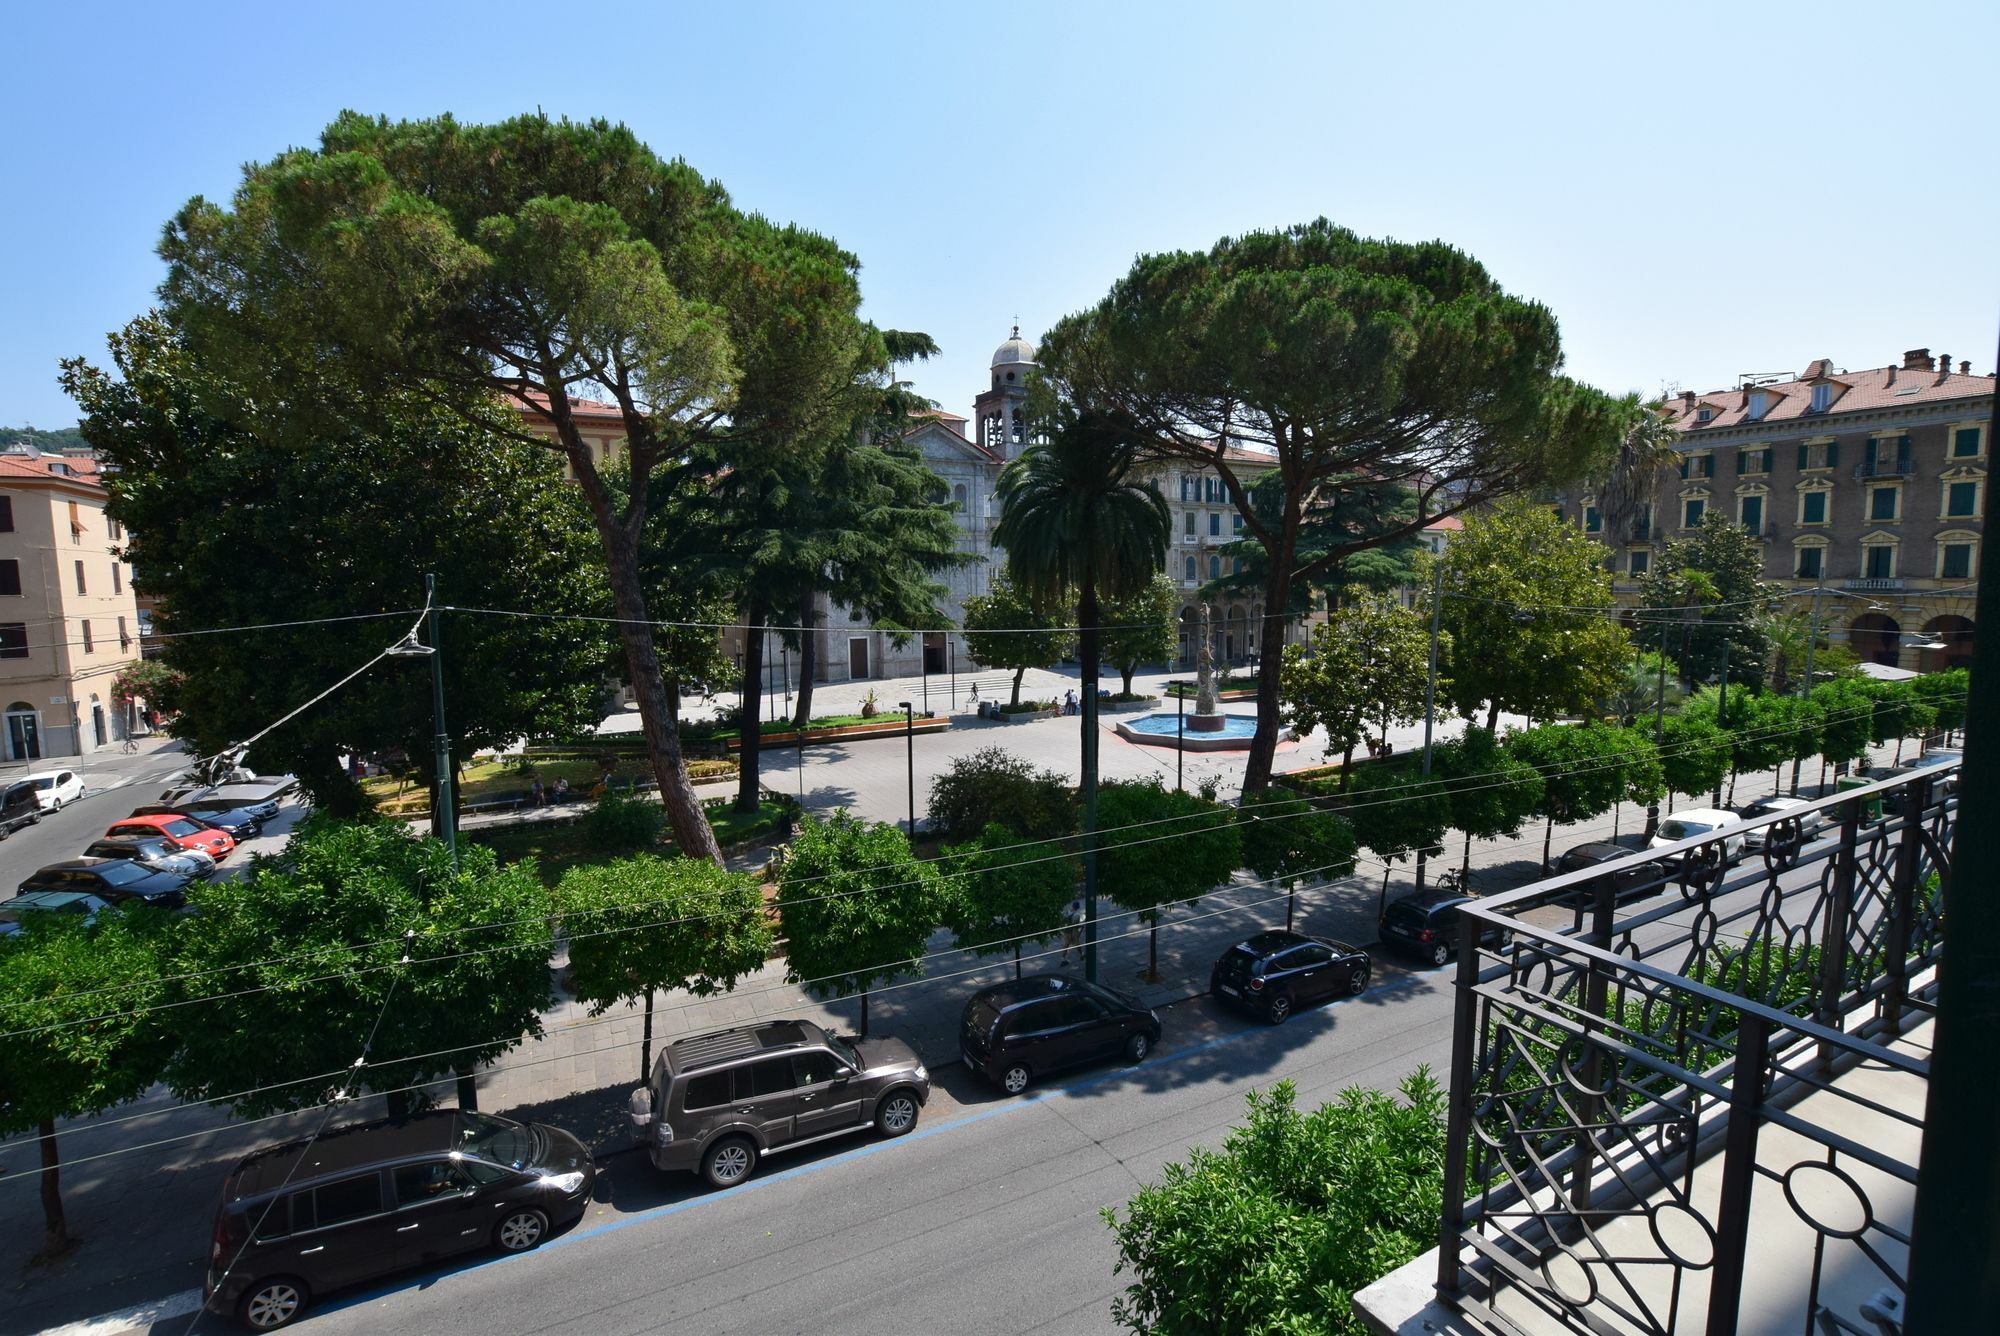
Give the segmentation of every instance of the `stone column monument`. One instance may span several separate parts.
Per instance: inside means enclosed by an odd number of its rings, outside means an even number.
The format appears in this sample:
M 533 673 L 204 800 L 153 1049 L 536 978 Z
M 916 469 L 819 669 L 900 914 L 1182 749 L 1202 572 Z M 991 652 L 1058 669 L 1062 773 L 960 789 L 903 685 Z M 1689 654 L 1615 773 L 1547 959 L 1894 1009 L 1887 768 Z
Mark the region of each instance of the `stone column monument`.
M 1220 713 L 1215 690 L 1210 607 L 1204 603 L 1201 609 L 1198 625 L 1199 643 L 1197 647 L 1197 692 L 1195 713 L 1186 720 L 1186 730 L 1193 732 L 1220 732 L 1226 727 L 1225 717 Z

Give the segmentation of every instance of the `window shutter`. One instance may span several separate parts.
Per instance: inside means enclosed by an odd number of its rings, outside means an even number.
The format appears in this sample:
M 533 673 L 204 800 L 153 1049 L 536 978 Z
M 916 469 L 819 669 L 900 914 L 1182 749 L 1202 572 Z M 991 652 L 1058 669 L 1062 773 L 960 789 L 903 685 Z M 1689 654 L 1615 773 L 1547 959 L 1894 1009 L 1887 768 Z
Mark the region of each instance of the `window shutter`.
M 1703 457 L 1702 466 L 1702 477 L 1713 477 L 1715 457 L 1712 453 Z
M 1897 447 L 1896 456 L 1899 464 L 1907 464 L 1910 458 L 1911 449 L 1910 440 L 1907 435 L 1897 437 Z
M 1798 444 L 1797 449 L 1797 468 L 1803 472 L 1808 466 L 1808 447 L 1804 444 Z
M 1839 450 L 1838 441 L 1826 443 L 1826 465 L 1830 468 L 1838 468 Z
M 1739 450 L 1736 455 L 1735 470 L 1737 476 L 1741 476 L 1746 473 L 1750 452 L 1746 450 Z

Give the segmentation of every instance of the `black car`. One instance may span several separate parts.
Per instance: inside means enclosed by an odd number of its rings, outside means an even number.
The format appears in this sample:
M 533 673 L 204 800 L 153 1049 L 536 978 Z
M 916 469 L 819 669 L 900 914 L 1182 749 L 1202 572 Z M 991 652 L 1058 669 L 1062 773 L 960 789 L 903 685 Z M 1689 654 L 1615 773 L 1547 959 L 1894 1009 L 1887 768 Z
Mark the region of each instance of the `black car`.
M 262 821 L 246 809 L 202 807 L 198 804 L 150 804 L 134 810 L 132 816 L 155 815 L 180 815 L 202 826 L 222 830 L 240 843 L 261 833 Z
M 1332 939 L 1278 930 L 1259 933 L 1225 951 L 1212 968 L 1209 989 L 1217 1001 L 1246 1008 L 1275 1025 L 1283 1023 L 1296 1007 L 1337 997 L 1359 994 L 1366 988 L 1371 972 L 1371 959 L 1363 949 Z
M 1379 922 L 1383 943 L 1411 950 L 1434 965 L 1443 965 L 1455 954 L 1460 936 L 1460 907 L 1478 898 L 1462 891 L 1433 888 L 1414 892 L 1388 904 Z M 1505 935 L 1498 927 L 1486 929 L 1481 938 L 1481 946 L 1494 947 L 1504 943 Z
M 1142 1061 L 1161 1037 L 1158 1015 L 1131 998 L 1104 987 L 1058 975 L 1033 975 L 981 990 L 965 1003 L 960 1029 L 961 1053 L 967 1067 L 1001 1086 L 1009 1094 L 1021 1094 L 1033 1080 L 1068 1067 L 1118 1055 L 1133 1063 Z
M 37 913 L 51 913 L 81 915 L 90 918 L 100 911 L 110 907 L 107 901 L 89 893 L 66 891 L 36 891 L 22 894 L 0 904 L 0 937 L 9 936 L 22 931 L 28 916 Z
M 462 1110 L 439 1110 L 346 1128 L 259 1151 L 242 1160 L 225 1181 L 214 1224 L 203 1293 L 208 1309 L 234 1315 L 251 1330 L 273 1330 L 298 1318 L 315 1295 L 489 1245 L 503 1253 L 532 1250 L 556 1227 L 581 1217 L 590 1199 L 595 1171 L 589 1152 L 576 1138 L 560 1130 Z
M 1605 874 L 1611 879 L 1614 898 L 1619 902 L 1656 895 L 1664 890 L 1672 872 L 1665 864 L 1655 861 L 1643 861 Z M 1614 863 L 1630 858 L 1638 851 L 1610 842 L 1589 842 L 1571 848 L 1563 853 L 1556 863 L 1557 872 L 1569 873 Z M 1575 899 L 1586 904 L 1594 904 L 1598 880 L 1578 884 Z
M 185 889 L 191 879 L 184 875 L 152 870 L 130 859 L 85 858 L 66 860 L 40 869 L 18 885 L 21 894 L 37 891 L 68 891 L 89 893 L 113 904 L 137 899 L 156 908 L 177 909 L 186 905 Z
M 18 782 L 7 786 L 0 794 L 0 840 L 24 826 L 38 823 L 41 819 L 42 810 L 37 794 L 37 786 L 31 782 Z

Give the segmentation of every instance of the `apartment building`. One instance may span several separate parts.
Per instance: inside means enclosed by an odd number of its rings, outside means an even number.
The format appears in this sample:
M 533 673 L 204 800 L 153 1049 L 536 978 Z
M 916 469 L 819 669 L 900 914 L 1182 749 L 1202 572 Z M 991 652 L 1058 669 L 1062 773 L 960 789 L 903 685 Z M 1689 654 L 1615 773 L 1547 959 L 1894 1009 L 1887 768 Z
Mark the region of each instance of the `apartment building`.
M 1689 534 L 1718 510 L 1763 540 L 1766 579 L 1807 595 L 1818 591 L 1822 625 L 1863 660 L 1920 672 L 1971 661 L 1979 548 L 1986 510 L 1995 378 L 1922 348 L 1907 351 L 1898 364 L 1850 372 L 1817 358 L 1796 376 L 1746 377 L 1734 389 L 1674 395 L 1660 409 L 1679 436 L 1677 465 L 1661 472 L 1649 504 L 1623 533 L 1609 533 L 1592 497 L 1570 498 L 1565 513 L 1610 547 L 1620 600 L 1632 604 L 1668 539 Z
M 105 494 L 95 461 L 85 456 L 44 454 L 25 444 L 0 453 L 0 700 L 5 702 L 0 751 L 9 762 L 82 755 L 120 743 L 130 723 L 112 688 L 119 671 L 140 659 L 138 610 L 129 567 L 117 555 L 124 534 L 104 513 Z

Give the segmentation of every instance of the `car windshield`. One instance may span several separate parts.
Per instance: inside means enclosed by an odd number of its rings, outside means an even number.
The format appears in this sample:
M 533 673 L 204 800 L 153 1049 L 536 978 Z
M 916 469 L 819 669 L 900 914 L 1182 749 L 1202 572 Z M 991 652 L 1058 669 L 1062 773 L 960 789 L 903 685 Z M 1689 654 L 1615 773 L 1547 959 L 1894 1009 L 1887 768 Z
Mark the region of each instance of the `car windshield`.
M 53 788 L 55 784 L 54 778 L 49 776 L 43 776 L 30 781 L 38 790 L 48 790 Z
M 182 819 L 165 824 L 162 828 L 169 834 L 179 837 L 185 838 L 199 833 L 204 827 L 186 819 Z
M 121 860 L 101 865 L 92 870 L 105 883 L 114 886 L 120 886 L 146 879 L 150 874 L 148 870 L 129 860 Z
M 526 1168 L 533 1158 L 536 1147 L 535 1136 L 527 1126 L 497 1117 L 471 1112 L 459 1112 L 460 1150 L 477 1158 L 516 1169 Z
M 1668 840 L 1677 841 L 1708 833 L 1712 828 L 1708 825 L 1696 822 L 1679 820 L 1670 820 L 1662 823 L 1659 829 L 1660 835 Z
M 829 1032 L 826 1037 L 830 1048 L 851 1066 L 858 1071 L 865 1065 L 855 1047 L 848 1041 Z

